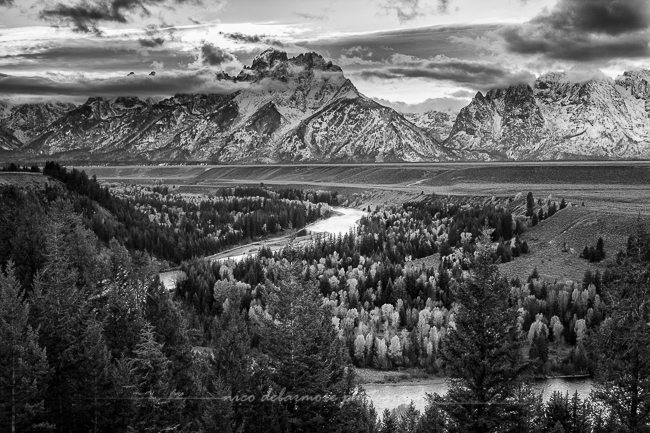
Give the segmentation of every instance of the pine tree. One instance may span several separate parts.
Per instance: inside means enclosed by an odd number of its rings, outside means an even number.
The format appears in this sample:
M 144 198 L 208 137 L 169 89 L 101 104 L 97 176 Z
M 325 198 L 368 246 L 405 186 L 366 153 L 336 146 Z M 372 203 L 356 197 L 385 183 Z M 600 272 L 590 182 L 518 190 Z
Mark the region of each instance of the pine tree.
M 194 360 L 191 370 L 193 377 L 191 381 L 193 388 L 190 397 L 194 397 L 194 401 L 188 401 L 185 408 L 186 416 L 185 431 L 212 432 L 229 433 L 233 431 L 233 420 L 235 416 L 232 403 L 228 400 L 231 396 L 231 390 L 225 381 L 217 375 L 211 357 L 207 356 L 197 355 Z
M 618 272 L 621 278 L 608 284 L 607 293 L 612 299 L 610 315 L 601 325 L 592 342 L 597 359 L 597 379 L 593 393 L 593 397 L 601 402 L 614 414 L 621 426 L 621 431 L 650 431 L 650 344 L 650 303 L 650 277 L 646 269 L 623 265 Z
M 69 348 L 65 354 L 66 360 L 77 367 L 74 376 L 69 378 L 69 385 L 74 397 L 71 409 L 76 431 L 93 433 L 112 430 L 115 426 L 112 416 L 114 401 L 109 398 L 115 394 L 113 379 L 114 372 L 111 362 L 111 357 L 105 342 L 101 323 L 91 316 L 86 321 L 80 341 Z
M 45 351 L 39 344 L 37 331 L 33 330 L 29 323 L 29 305 L 21 303 L 20 286 L 15 276 L 11 261 L 7 267 L 6 274 L 0 273 L 0 430 L 13 433 L 27 430 L 42 422 L 41 416 L 44 410 L 44 399 L 49 370 Z
M 398 422 L 398 431 L 401 433 L 415 433 L 417 428 L 418 423 L 420 416 L 420 412 L 416 408 L 412 401 L 400 415 Z
M 377 423 L 377 413 L 372 405 L 365 396 L 357 395 L 355 398 L 345 401 L 342 405 L 336 417 L 331 424 L 335 426 L 333 431 L 342 433 L 347 432 L 372 433 L 376 433 Z
M 457 311 L 442 349 L 442 357 L 446 363 L 450 388 L 445 400 L 447 404 L 443 407 L 450 420 L 450 431 L 482 432 L 502 431 L 505 422 L 513 417 L 517 410 L 513 400 L 518 388 L 518 380 L 525 367 L 521 357 L 522 340 L 517 329 L 517 309 L 509 304 L 510 287 L 500 276 L 497 267 L 493 265 L 489 246 L 480 244 L 477 249 L 471 278 L 461 285 L 457 294 Z M 483 239 L 490 239 L 487 231 Z
M 527 210 L 525 215 L 531 218 L 534 212 L 535 201 L 532 192 L 528 192 L 526 200 L 526 206 Z
M 129 431 L 155 433 L 180 431 L 181 421 L 184 404 L 183 395 L 172 388 L 171 381 L 172 376 L 171 363 L 163 353 L 162 345 L 156 341 L 153 327 L 147 323 L 141 331 L 140 340 L 134 351 L 134 357 L 128 360 L 129 375 L 133 388 L 133 415 L 130 419 Z
M 113 357 L 117 358 L 130 355 L 139 340 L 139 334 L 145 320 L 143 316 L 143 305 L 146 293 L 146 284 L 138 278 L 128 251 L 113 239 L 110 243 L 110 259 L 103 289 L 103 295 L 98 299 L 97 308 L 102 309 L 102 319 L 106 341 Z
M 85 321 L 88 316 L 88 305 L 81 290 L 77 287 L 78 279 L 78 271 L 73 266 L 65 240 L 67 229 L 65 219 L 59 215 L 51 218 L 45 229 L 45 263 L 42 271 L 35 276 L 34 287 L 29 299 L 33 302 L 33 307 L 30 311 L 30 322 L 40 329 L 39 342 L 47 351 L 47 359 L 52 371 L 45 402 L 48 418 L 56 427 L 59 432 L 74 432 L 75 391 L 79 388 L 78 382 L 87 379 L 79 373 L 80 363 L 70 355 L 80 343 L 80 336 L 84 333 Z
M 558 391 L 554 391 L 545 405 L 544 414 L 545 417 L 547 430 L 554 431 L 565 431 L 565 427 L 570 426 L 570 420 L 571 414 L 568 394 L 563 394 Z
M 549 350 L 548 345 L 548 338 L 546 328 L 544 328 L 534 332 L 534 334 L 529 353 L 529 357 L 536 365 L 537 372 L 540 374 L 544 374 L 544 366 L 548 358 L 548 354 Z
M 213 367 L 217 376 L 223 378 L 235 394 L 244 390 L 248 383 L 252 360 L 250 347 L 251 343 L 249 330 L 244 317 L 244 313 L 240 312 L 235 306 L 226 311 L 219 317 L 214 319 L 211 331 L 212 339 L 210 346 L 213 350 L 214 358 Z
M 331 321 L 331 313 L 324 310 L 315 283 L 300 281 L 300 268 L 279 269 L 278 287 L 267 287 L 271 294 L 267 307 L 268 317 L 263 318 L 258 330 L 260 337 L 260 348 L 269 361 L 271 386 L 268 391 L 272 395 L 284 394 L 298 399 L 305 397 L 310 399 L 298 400 L 290 399 L 273 405 L 272 409 L 277 415 L 278 428 L 283 431 L 302 432 L 323 431 L 328 424 L 327 420 L 338 414 L 340 401 L 353 393 L 352 375 L 345 347 L 339 339 Z M 322 401 L 315 401 L 319 397 L 328 397 Z
M 443 433 L 447 431 L 445 425 L 445 415 L 439 403 L 444 403 L 444 399 L 438 395 L 427 394 L 427 404 L 422 415 L 419 420 L 416 430 L 417 433 Z
M 163 346 L 163 352 L 172 364 L 172 374 L 173 384 L 176 389 L 183 392 L 189 392 L 192 385 L 191 372 L 193 357 L 186 321 L 181 312 L 161 283 L 157 279 L 150 282 L 144 307 L 144 315 L 146 320 L 156 330 L 155 334 L 158 340 Z
M 596 250 L 597 254 L 596 261 L 600 261 L 604 258 L 605 258 L 604 246 L 604 242 L 601 236 L 598 240 L 597 243 Z
M 398 433 L 398 424 L 394 413 L 387 409 L 385 409 L 382 415 L 381 424 L 379 429 L 379 433 Z

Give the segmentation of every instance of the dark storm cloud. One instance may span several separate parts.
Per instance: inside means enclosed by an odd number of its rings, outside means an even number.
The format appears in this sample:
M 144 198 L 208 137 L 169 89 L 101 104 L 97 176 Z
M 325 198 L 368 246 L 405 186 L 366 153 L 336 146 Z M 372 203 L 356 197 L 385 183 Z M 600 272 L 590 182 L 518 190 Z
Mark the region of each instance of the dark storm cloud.
M 153 36 L 149 38 L 143 38 L 139 39 L 139 41 L 140 45 L 147 48 L 151 48 L 161 46 L 165 43 L 166 39 L 163 37 L 157 36 Z
M 233 56 L 228 52 L 210 43 L 205 43 L 200 47 L 201 55 L 201 60 L 204 65 L 213 66 L 218 66 L 224 63 L 229 62 L 235 60 L 234 56 Z
M 534 80 L 534 76 L 527 72 L 513 72 L 498 65 L 479 62 L 474 62 L 457 59 L 448 59 L 444 58 L 429 62 L 411 62 L 379 69 L 362 70 L 359 75 L 365 78 L 388 79 L 422 78 L 427 79 L 445 81 L 482 90 L 497 87 L 505 87 L 513 84 L 528 83 Z
M 250 35 L 237 32 L 230 33 L 226 33 L 220 32 L 225 38 L 239 42 L 254 44 L 261 44 L 272 45 L 280 47 L 285 46 L 282 42 L 275 39 L 270 38 L 264 35 Z
M 459 38 L 471 41 L 478 39 L 501 28 L 501 25 L 490 25 L 454 26 L 440 26 L 390 31 L 325 39 L 306 41 L 299 41 L 295 44 L 317 52 L 318 52 L 336 61 L 342 56 L 351 56 L 351 50 L 364 51 L 364 59 L 379 62 L 388 62 L 395 53 L 422 58 L 429 58 L 442 54 L 449 57 L 462 58 L 476 58 L 482 55 L 481 50 L 474 44 L 457 42 Z
M 105 79 L 79 79 L 71 81 L 61 81 L 40 77 L 24 77 L 8 76 L 0 79 L 0 94 L 9 96 L 16 95 L 43 96 L 41 97 L 64 95 L 70 97 L 85 98 L 91 96 L 103 96 L 108 97 L 129 95 L 146 96 L 166 96 L 181 93 L 217 93 L 226 94 L 242 88 L 241 84 L 216 80 L 214 74 L 203 71 L 172 74 L 158 74 L 154 77 L 142 75 Z
M 532 21 L 547 25 L 555 29 L 565 29 L 589 32 L 604 33 L 612 35 L 647 29 L 650 19 L 647 0 L 561 0 L 550 13 L 542 14 Z
M 62 3 L 58 3 L 50 8 L 43 9 L 40 13 L 41 18 L 58 23 L 72 25 L 75 30 L 82 32 L 91 32 L 100 33 L 98 26 L 100 22 L 109 22 L 126 23 L 129 19 L 129 15 L 134 14 L 139 14 L 145 16 L 150 15 L 149 7 L 154 6 L 169 6 L 175 4 L 179 4 L 192 2 L 198 2 L 201 0 L 81 0 L 73 5 Z
M 81 68 L 85 71 L 99 71 L 150 70 L 150 65 L 154 61 L 168 65 L 185 67 L 196 60 L 196 55 L 175 49 L 158 48 L 154 51 L 143 49 L 138 41 L 115 41 L 83 39 L 77 43 L 70 41 L 63 45 L 49 46 L 37 46 L 31 47 L 26 51 L 18 54 L 0 55 L 0 69 L 7 71 L 33 71 L 35 66 L 53 71 L 77 71 Z
M 580 61 L 590 61 L 605 60 L 617 58 L 636 58 L 650 56 L 650 50 L 648 46 L 650 39 L 649 34 L 638 34 L 622 35 L 618 37 L 595 37 L 591 35 L 564 33 L 560 32 L 551 34 L 537 35 L 517 29 L 508 29 L 503 32 L 508 48 L 514 52 L 522 54 L 543 54 L 553 59 Z
M 648 45 L 650 41 L 650 3 L 646 0 L 560 0 L 552 10 L 539 15 L 527 23 L 503 29 L 502 34 L 510 51 L 525 54 L 543 54 L 550 58 L 581 61 L 602 60 L 627 57 L 642 57 L 650 55 Z

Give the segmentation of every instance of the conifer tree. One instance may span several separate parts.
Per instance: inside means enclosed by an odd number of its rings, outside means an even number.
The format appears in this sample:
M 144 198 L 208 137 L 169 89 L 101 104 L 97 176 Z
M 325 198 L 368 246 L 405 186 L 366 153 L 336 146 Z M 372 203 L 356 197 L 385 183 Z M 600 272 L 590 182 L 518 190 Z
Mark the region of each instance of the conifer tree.
M 419 419 L 420 417 L 420 412 L 416 408 L 412 400 L 410 403 L 399 416 L 398 425 L 398 429 L 400 433 L 416 433 Z
M 28 430 L 43 421 L 41 417 L 44 410 L 44 399 L 49 370 L 45 350 L 39 345 L 37 332 L 29 324 L 29 306 L 21 302 L 20 286 L 15 276 L 11 261 L 7 267 L 6 274 L 0 271 L 0 431 L 15 433 Z
M 171 382 L 172 375 L 170 362 L 163 353 L 162 345 L 156 341 L 153 327 L 147 323 L 141 331 L 140 340 L 134 351 L 134 357 L 128 360 L 127 364 L 129 369 L 130 380 L 133 387 L 133 413 L 129 426 L 129 431 L 155 433 L 180 431 L 182 422 L 182 413 L 184 405 L 184 399 L 182 394 L 173 389 Z
M 526 216 L 531 217 L 533 217 L 532 216 L 534 212 L 535 201 L 532 192 L 528 192 L 526 200 L 526 208 L 527 208 L 526 212 Z
M 79 342 L 69 347 L 65 354 L 66 360 L 72 364 L 76 362 L 74 375 L 68 379 L 73 398 L 71 409 L 71 414 L 74 419 L 74 427 L 75 431 L 96 433 L 102 431 L 109 431 L 116 427 L 111 413 L 115 410 L 113 406 L 116 401 L 111 398 L 116 394 L 113 380 L 114 372 L 111 362 L 111 357 L 105 342 L 101 323 L 90 315 L 84 325 L 84 329 Z
M 593 393 L 593 397 L 604 404 L 615 416 L 620 425 L 621 431 L 638 432 L 650 430 L 650 355 L 650 281 L 648 271 L 629 266 L 619 271 L 620 279 L 608 283 L 607 294 L 611 299 L 610 315 L 601 325 L 592 342 L 597 359 L 597 379 Z
M 385 409 L 382 415 L 381 424 L 379 429 L 379 433 L 398 433 L 398 424 L 394 413 L 387 409 Z
M 260 339 L 260 348 L 268 358 L 271 382 L 270 393 L 276 395 L 283 393 L 305 400 L 290 400 L 274 404 L 273 409 L 278 415 L 276 419 L 280 430 L 298 432 L 324 431 L 326 426 L 333 431 L 336 426 L 329 426 L 327 420 L 338 414 L 340 401 L 353 393 L 352 374 L 343 343 L 339 339 L 331 321 L 331 313 L 324 309 L 314 282 L 300 281 L 300 268 L 294 269 L 281 269 L 277 287 L 269 287 L 270 297 L 268 307 L 268 317 L 264 319 L 259 329 Z
M 32 324 L 40 329 L 38 342 L 46 349 L 48 362 L 52 370 L 46 397 L 46 407 L 48 418 L 56 427 L 57 431 L 66 432 L 74 431 L 75 393 L 79 386 L 78 382 L 87 379 L 79 373 L 80 363 L 70 355 L 80 343 L 80 337 L 84 332 L 86 319 L 88 315 L 88 305 L 81 290 L 77 287 L 78 279 L 78 270 L 73 266 L 65 240 L 67 230 L 65 218 L 61 214 L 51 217 L 45 229 L 45 261 L 42 271 L 37 274 L 34 281 L 34 287 L 29 299 L 34 303 L 30 313 Z
M 449 418 L 451 431 L 484 433 L 503 430 L 505 422 L 512 419 L 517 410 L 514 400 L 518 386 L 518 380 L 525 367 L 521 357 L 522 340 L 517 327 L 518 312 L 509 302 L 510 289 L 492 262 L 490 247 L 480 243 L 475 254 L 471 277 L 461 285 L 456 296 L 457 311 L 442 349 L 442 356 L 446 363 L 450 387 L 443 408 Z M 490 232 L 485 230 L 483 239 L 489 239 Z
M 126 249 L 113 240 L 109 244 L 110 259 L 104 280 L 103 295 L 98 299 L 97 306 L 102 312 L 102 319 L 106 341 L 113 357 L 117 358 L 130 355 L 139 340 L 139 334 L 144 322 L 143 304 L 145 299 L 146 291 L 145 283 L 137 278 L 131 257 Z
M 416 430 L 417 433 L 443 433 L 447 431 L 446 427 L 445 415 L 441 408 L 440 402 L 444 403 L 444 399 L 438 395 L 427 394 L 426 398 L 427 404 L 418 422 Z

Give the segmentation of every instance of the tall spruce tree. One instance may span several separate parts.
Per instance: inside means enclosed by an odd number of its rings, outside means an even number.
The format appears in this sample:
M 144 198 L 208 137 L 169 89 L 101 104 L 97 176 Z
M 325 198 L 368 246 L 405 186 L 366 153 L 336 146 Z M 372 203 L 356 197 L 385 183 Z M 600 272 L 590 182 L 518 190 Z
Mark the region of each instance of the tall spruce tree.
M 273 404 L 270 409 L 275 413 L 276 428 L 280 431 L 291 432 L 336 431 L 336 427 L 328 422 L 338 414 L 341 400 L 353 394 L 352 373 L 343 343 L 339 339 L 331 321 L 331 312 L 324 310 L 315 281 L 301 281 L 300 269 L 280 269 L 277 287 L 269 287 L 268 315 L 263 318 L 259 326 L 260 348 L 268 361 L 271 383 L 267 393 L 272 396 L 284 395 L 285 400 Z
M 182 423 L 182 414 L 185 402 L 181 393 L 173 389 L 171 363 L 164 355 L 162 345 L 156 341 L 153 327 L 148 323 L 141 329 L 140 340 L 134 351 L 134 357 L 128 360 L 127 364 L 133 389 L 132 397 L 133 401 L 133 414 L 130 420 L 129 431 L 145 433 L 156 433 L 181 431 Z
M 30 430 L 43 421 L 41 417 L 44 410 L 44 399 L 49 370 L 45 350 L 39 345 L 37 332 L 29 324 L 29 306 L 21 302 L 20 285 L 15 276 L 12 262 L 8 263 L 6 274 L 0 271 L 0 431 L 14 433 Z
M 650 432 L 650 301 L 650 274 L 645 270 L 628 266 L 627 271 L 618 273 L 623 277 L 608 283 L 605 290 L 611 299 L 610 314 L 595 334 L 592 342 L 597 360 L 596 384 L 592 396 L 608 408 L 620 424 L 619 431 L 630 432 Z
M 398 422 L 395 414 L 388 409 L 385 409 L 382 414 L 381 422 L 379 428 L 379 433 L 398 433 Z
M 57 431 L 66 432 L 75 431 L 75 391 L 78 387 L 77 381 L 85 379 L 78 371 L 79 362 L 69 355 L 74 352 L 74 346 L 81 344 L 80 336 L 84 334 L 85 323 L 88 313 L 88 305 L 82 292 L 77 286 L 78 280 L 78 270 L 74 267 L 66 245 L 66 234 L 67 230 L 65 218 L 51 217 L 45 228 L 45 261 L 43 269 L 35 276 L 33 292 L 29 295 L 34 307 L 30 310 L 31 322 L 40 329 L 39 337 L 40 343 L 47 351 L 47 359 L 52 371 L 46 397 L 46 407 L 48 418 L 56 427 Z
M 457 309 L 454 315 L 454 321 L 444 342 L 442 353 L 449 376 L 449 391 L 444 400 L 443 410 L 447 413 L 449 421 L 449 431 L 482 433 L 508 431 L 517 424 L 515 419 L 519 411 L 516 400 L 520 374 L 526 369 L 521 355 L 522 339 L 517 327 L 518 311 L 509 301 L 510 289 L 506 281 L 499 274 L 497 267 L 492 262 L 492 255 L 489 245 L 480 243 L 477 248 L 473 261 L 471 276 L 461 284 L 456 295 Z M 484 229 L 483 242 L 489 242 L 491 232 Z
M 526 200 L 526 208 L 527 208 L 526 212 L 526 216 L 531 217 L 534 213 L 535 201 L 532 192 L 528 192 Z
M 115 409 L 113 406 L 116 402 L 112 399 L 116 392 L 113 379 L 114 373 L 110 354 L 105 342 L 101 323 L 89 315 L 84 324 L 83 332 L 79 341 L 69 347 L 64 356 L 74 370 L 68 379 L 73 398 L 70 410 L 74 423 L 74 431 L 93 433 L 113 430 L 115 426 L 112 414 Z

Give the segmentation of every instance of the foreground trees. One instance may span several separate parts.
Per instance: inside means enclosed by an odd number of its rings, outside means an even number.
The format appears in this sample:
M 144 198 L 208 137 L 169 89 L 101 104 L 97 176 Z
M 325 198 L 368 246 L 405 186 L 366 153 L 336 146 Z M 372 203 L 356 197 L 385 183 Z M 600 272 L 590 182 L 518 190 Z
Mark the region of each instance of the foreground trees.
M 38 241 L 40 260 L 35 270 L 27 268 L 21 285 L 11 262 L 13 250 L 4 251 L 0 279 L 0 432 L 49 431 L 71 433 L 102 432 L 311 432 L 373 431 L 377 415 L 363 398 L 355 399 L 350 362 L 331 320 L 331 312 L 322 303 L 315 281 L 281 261 L 266 273 L 268 282 L 258 287 L 259 296 L 249 297 L 250 286 L 227 278 L 216 283 L 211 301 L 217 306 L 214 311 L 199 318 L 182 308 L 157 280 L 158 266 L 147 254 L 127 251 L 117 240 L 102 245 L 67 201 L 56 199 L 50 202 L 35 194 L 14 190 L 13 206 L 0 202 L 0 224 L 8 220 L 5 210 L 11 209 L 13 220 L 38 218 L 42 238 L 25 247 L 34 248 Z M 36 215 L 25 213 L 35 201 L 43 207 Z
M 447 373 L 451 376 L 449 393 L 440 402 L 449 419 L 448 431 L 469 432 L 485 432 L 508 431 L 509 423 L 516 424 L 519 408 L 515 400 L 519 386 L 519 379 L 525 367 L 521 354 L 522 340 L 517 326 L 518 312 L 509 302 L 510 290 L 506 281 L 500 277 L 497 267 L 492 263 L 489 246 L 479 245 L 475 254 L 473 275 L 459 287 L 456 297 L 458 304 L 454 319 L 454 325 L 449 332 L 442 351 L 447 367 Z M 483 238 L 489 239 L 489 231 Z
M 0 397 L 0 431 L 13 433 L 30 429 L 41 422 L 44 408 L 44 398 L 49 370 L 45 350 L 39 345 L 38 334 L 29 324 L 29 304 L 22 304 L 19 284 L 14 274 L 13 264 L 9 263 L 5 275 L 0 269 Z
M 605 287 L 610 306 L 609 317 L 604 321 L 595 335 L 593 346 L 597 359 L 597 383 L 592 396 L 604 404 L 621 425 L 621 431 L 632 432 L 643 432 L 650 431 L 650 262 L 650 238 L 642 229 L 635 236 L 631 238 L 626 253 L 619 257 L 619 265 L 608 273 Z
M 300 281 L 300 268 L 296 267 L 290 270 L 280 268 L 276 287 L 269 287 L 269 302 L 265 314 L 260 317 L 259 327 L 260 347 L 267 361 L 269 384 L 265 395 L 295 397 L 272 404 L 270 410 L 280 414 L 275 427 L 278 431 L 297 432 L 321 431 L 337 420 L 339 403 L 353 392 L 352 372 L 348 365 L 345 348 L 339 339 L 331 321 L 331 313 L 325 310 L 313 281 Z
M 603 278 L 586 276 L 582 288 L 560 289 L 545 284 L 533 275 L 525 289 L 500 277 L 494 265 L 496 246 L 472 242 L 475 223 L 486 212 L 457 214 L 455 221 L 471 221 L 471 231 L 435 229 L 419 225 L 436 207 L 404 212 L 401 217 L 389 213 L 366 218 L 360 235 L 318 240 L 311 249 L 262 254 L 240 264 L 209 265 L 201 261 L 186 269 L 187 280 L 174 299 L 157 281 L 158 265 L 145 253 L 128 251 L 119 241 L 101 242 L 87 229 L 73 202 L 0 188 L 0 229 L 0 262 L 5 272 L 0 277 L 0 431 L 121 432 L 157 431 L 202 432 L 373 432 L 379 429 L 389 432 L 588 432 L 641 431 L 648 428 L 648 322 L 650 242 L 642 232 L 633 238 L 615 266 Z M 389 415 L 377 427 L 375 412 L 352 383 L 350 352 L 361 361 L 413 365 L 419 361 L 413 354 L 427 354 L 426 362 L 454 377 L 448 396 L 433 398 L 421 416 L 413 406 Z M 556 395 L 545 406 L 518 383 L 527 366 L 522 362 L 522 337 L 527 333 L 533 342 L 535 358 L 543 362 L 549 351 L 547 339 L 575 338 L 586 349 L 593 334 L 601 382 L 593 403 Z M 401 269 L 405 256 L 414 252 L 429 253 L 432 237 L 454 233 L 463 247 L 453 249 L 438 269 Z M 503 233 L 516 228 L 510 219 L 487 210 Z M 38 261 L 24 261 L 24 251 L 37 252 Z M 38 226 L 37 236 L 13 235 Z M 503 245 L 489 231 L 483 237 Z M 362 244 L 372 256 L 358 254 Z M 20 272 L 10 264 L 20 258 Z M 404 249 L 408 239 L 416 250 Z M 594 332 L 607 315 L 600 332 Z

